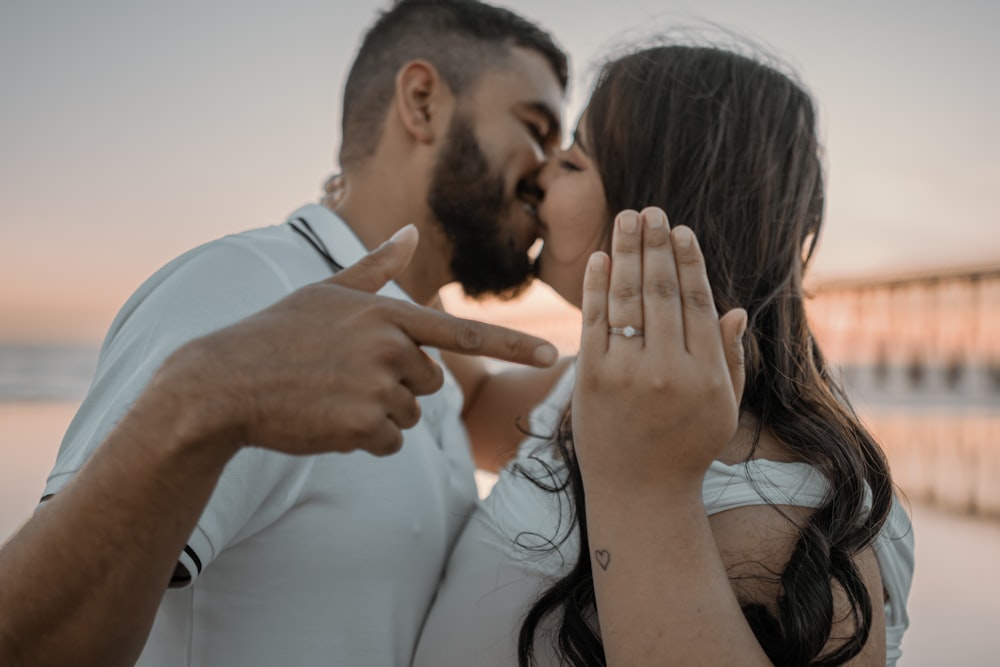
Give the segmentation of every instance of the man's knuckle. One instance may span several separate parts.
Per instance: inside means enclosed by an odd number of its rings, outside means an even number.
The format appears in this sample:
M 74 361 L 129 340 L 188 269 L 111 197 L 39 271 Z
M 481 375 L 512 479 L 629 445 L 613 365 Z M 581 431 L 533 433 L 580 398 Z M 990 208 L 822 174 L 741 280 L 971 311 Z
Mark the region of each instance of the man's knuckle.
M 455 342 L 459 349 L 464 350 L 477 350 L 481 348 L 484 337 L 483 328 L 481 324 L 477 322 L 466 320 L 460 320 L 455 333 Z
M 376 403 L 387 405 L 392 399 L 398 386 L 397 382 L 390 378 L 385 376 L 380 376 L 373 379 L 372 384 L 372 397 Z
M 347 423 L 349 437 L 363 440 L 371 437 L 378 429 L 381 425 L 384 418 L 384 411 L 378 401 L 378 404 L 365 407 L 360 407 L 353 412 Z
M 444 373 L 440 365 L 428 358 L 425 368 L 426 372 L 422 380 L 420 391 L 416 393 L 429 394 L 435 392 L 443 385 L 444 379 Z
M 422 412 L 419 402 L 414 397 L 409 403 L 408 410 L 404 413 L 403 418 L 405 423 L 399 424 L 404 428 L 409 428 L 415 426 L 421 418 Z
M 375 355 L 377 364 L 382 367 L 394 368 L 398 366 L 401 362 L 405 353 L 403 345 L 399 341 L 390 339 L 386 344 L 381 345 Z
M 402 432 L 397 430 L 392 433 L 387 439 L 384 449 L 384 454 L 389 455 L 397 453 L 401 450 L 404 442 L 404 438 Z
M 503 340 L 505 352 L 512 357 L 519 357 L 525 347 L 525 342 L 523 338 L 515 333 L 510 333 L 505 335 Z

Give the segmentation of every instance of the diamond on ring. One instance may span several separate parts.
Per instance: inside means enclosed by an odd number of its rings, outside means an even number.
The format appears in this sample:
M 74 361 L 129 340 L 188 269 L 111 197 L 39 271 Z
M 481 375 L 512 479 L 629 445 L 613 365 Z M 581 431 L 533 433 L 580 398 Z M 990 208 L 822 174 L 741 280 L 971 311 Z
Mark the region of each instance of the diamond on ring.
M 631 324 L 624 327 L 609 327 L 608 331 L 610 335 L 621 335 L 627 338 L 631 338 L 639 336 L 643 336 L 643 331 L 634 327 Z

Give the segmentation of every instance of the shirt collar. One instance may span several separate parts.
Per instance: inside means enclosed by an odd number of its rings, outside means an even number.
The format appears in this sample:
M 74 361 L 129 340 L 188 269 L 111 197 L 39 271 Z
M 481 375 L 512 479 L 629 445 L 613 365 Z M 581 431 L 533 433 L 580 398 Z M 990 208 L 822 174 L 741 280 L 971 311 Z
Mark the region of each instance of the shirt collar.
M 321 204 L 308 204 L 295 211 L 288 218 L 289 222 L 299 217 L 305 219 L 324 243 L 333 258 L 344 267 L 350 267 L 369 253 L 354 232 L 341 217 Z M 412 300 L 393 280 L 379 290 L 379 294 L 412 302 Z

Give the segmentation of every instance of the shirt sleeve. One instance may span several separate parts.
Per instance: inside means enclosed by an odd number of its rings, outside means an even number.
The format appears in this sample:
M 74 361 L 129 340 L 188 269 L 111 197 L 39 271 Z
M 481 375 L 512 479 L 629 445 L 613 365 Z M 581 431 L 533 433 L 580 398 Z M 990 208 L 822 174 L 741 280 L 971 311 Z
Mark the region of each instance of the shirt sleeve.
M 160 269 L 135 292 L 116 317 L 103 344 L 94 381 L 66 433 L 42 497 L 55 494 L 74 476 L 132 405 L 163 361 L 186 342 L 234 323 L 270 305 L 287 295 L 293 287 L 276 265 L 229 236 L 194 249 Z M 308 457 L 293 457 L 267 450 L 248 448 L 238 453 L 228 464 L 179 561 L 194 580 L 229 543 L 274 520 L 293 504 L 312 464 Z
M 875 540 L 874 549 L 880 568 L 884 587 L 888 595 L 886 603 L 887 667 L 895 665 L 902 655 L 901 647 L 903 636 L 909 625 L 907 603 L 914 572 L 914 539 L 912 523 L 907 513 L 895 496 L 884 529 Z
M 310 474 L 314 457 L 295 457 L 259 448 L 247 448 L 240 451 L 227 465 L 205 510 L 178 561 L 187 570 L 188 578 L 174 578 L 170 587 L 184 587 L 193 583 L 205 568 L 226 548 L 232 546 L 253 535 L 280 518 L 297 502 L 301 490 Z
M 729 465 L 716 460 L 711 463 L 703 483 L 703 499 L 707 514 L 711 515 L 742 507 L 766 504 L 798 506 L 816 508 L 823 503 L 829 486 L 823 474 L 808 464 L 772 461 L 760 459 L 750 461 Z

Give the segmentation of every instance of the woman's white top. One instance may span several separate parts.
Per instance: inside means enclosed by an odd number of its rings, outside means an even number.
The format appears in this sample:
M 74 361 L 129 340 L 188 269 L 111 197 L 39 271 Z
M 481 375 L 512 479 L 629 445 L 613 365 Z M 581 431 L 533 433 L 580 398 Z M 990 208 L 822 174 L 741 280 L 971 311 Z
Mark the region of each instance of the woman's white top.
M 541 593 L 570 570 L 577 556 L 579 543 L 565 495 L 546 492 L 524 476 L 518 468 L 539 480 L 559 481 L 548 476 L 547 465 L 560 469 L 543 437 L 553 433 L 571 394 L 574 374 L 571 370 L 563 377 L 544 402 L 534 409 L 530 419 L 531 433 L 539 435 L 523 441 L 515 463 L 502 471 L 492 493 L 476 508 L 452 553 L 438 595 L 426 622 L 415 654 L 414 667 L 507 667 L 517 664 L 517 638 L 525 615 Z M 713 462 L 703 484 L 703 499 L 709 515 L 744 506 L 770 503 L 815 507 L 822 502 L 827 486 L 824 476 L 806 464 L 759 460 L 735 465 Z M 895 499 L 889 517 L 874 546 L 888 600 L 886 604 L 887 665 L 894 665 L 899 658 L 901 640 L 908 623 L 905 607 L 913 574 L 913 536 L 909 517 Z M 546 636 L 536 642 L 536 657 L 541 665 L 558 665 Z M 541 625 L 543 632 L 556 626 L 549 620 Z

